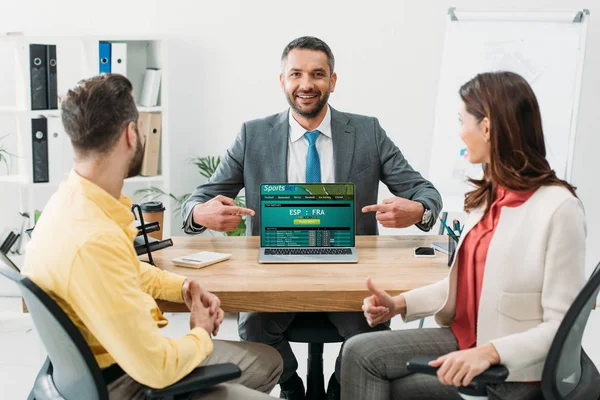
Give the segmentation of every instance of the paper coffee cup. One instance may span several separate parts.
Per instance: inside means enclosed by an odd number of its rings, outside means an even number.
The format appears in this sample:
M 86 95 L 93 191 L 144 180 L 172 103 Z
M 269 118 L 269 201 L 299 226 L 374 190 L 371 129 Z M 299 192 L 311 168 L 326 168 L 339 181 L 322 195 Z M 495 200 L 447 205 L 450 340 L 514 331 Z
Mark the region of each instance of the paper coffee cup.
M 152 201 L 140 204 L 140 207 L 142 211 L 143 218 L 145 223 L 153 222 L 158 221 L 160 228 L 160 230 L 152 232 L 147 235 L 158 240 L 162 240 L 162 234 L 164 214 L 165 208 L 162 202 L 158 201 Z

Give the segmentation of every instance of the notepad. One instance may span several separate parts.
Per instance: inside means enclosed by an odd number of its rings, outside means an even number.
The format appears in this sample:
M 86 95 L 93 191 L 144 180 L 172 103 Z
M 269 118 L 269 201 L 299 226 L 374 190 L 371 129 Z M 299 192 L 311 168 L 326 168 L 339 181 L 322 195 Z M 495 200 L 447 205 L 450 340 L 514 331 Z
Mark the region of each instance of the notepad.
M 436 242 L 432 243 L 431 247 L 438 251 L 443 253 L 449 255 L 449 243 L 447 242 Z
M 173 263 L 178 266 L 182 267 L 193 268 L 201 268 L 223 261 L 228 259 L 233 255 L 225 253 L 210 252 L 203 251 L 201 252 L 195 253 L 181 257 L 176 258 L 172 259 Z

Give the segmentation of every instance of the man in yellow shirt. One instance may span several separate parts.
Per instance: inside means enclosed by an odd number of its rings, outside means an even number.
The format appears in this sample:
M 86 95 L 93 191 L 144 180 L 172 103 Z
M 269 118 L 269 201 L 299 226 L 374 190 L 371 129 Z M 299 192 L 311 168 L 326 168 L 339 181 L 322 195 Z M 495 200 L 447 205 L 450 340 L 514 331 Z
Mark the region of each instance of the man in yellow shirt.
M 74 169 L 46 206 L 28 246 L 23 273 L 35 282 L 55 300 L 79 329 L 92 351 L 107 383 L 111 399 L 143 399 L 140 383 L 156 388 L 169 386 L 187 375 L 198 366 L 232 361 L 242 369 L 242 376 L 236 383 L 220 385 L 210 392 L 198 395 L 197 399 L 263 399 L 276 384 L 282 371 L 282 361 L 277 351 L 266 345 L 238 342 L 212 341 L 210 335 L 216 335 L 223 320 L 219 299 L 213 294 L 202 289 L 197 282 L 156 268 L 138 260 L 133 244 L 137 230 L 133 225 L 130 199 L 121 194 L 124 179 L 139 174 L 144 146 L 137 128 L 138 113 L 132 94 L 132 84 L 124 76 L 108 74 L 85 80 L 68 93 L 61 106 L 63 123 L 73 145 L 76 157 Z M 190 331 L 179 339 L 164 338 L 159 329 L 167 324 L 154 298 L 186 303 L 190 310 Z

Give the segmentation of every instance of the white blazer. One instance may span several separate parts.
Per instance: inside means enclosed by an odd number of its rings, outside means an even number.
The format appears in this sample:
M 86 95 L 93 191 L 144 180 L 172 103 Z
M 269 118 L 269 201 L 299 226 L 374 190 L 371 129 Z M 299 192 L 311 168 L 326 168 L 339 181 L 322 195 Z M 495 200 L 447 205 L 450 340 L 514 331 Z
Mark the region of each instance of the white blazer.
M 489 247 L 483 279 L 477 322 L 477 346 L 492 342 L 498 352 L 501 362 L 509 371 L 508 381 L 540 381 L 544 364 L 550 345 L 565 314 L 585 282 L 585 241 L 586 231 L 583 208 L 579 200 L 563 187 L 547 186 L 539 188 L 523 205 L 513 208 L 502 208 L 497 226 Z M 457 269 L 456 256 L 447 278 L 437 283 L 404 293 L 407 306 L 405 322 L 435 314 L 435 320 L 440 326 L 447 327 L 451 326 L 456 310 Z M 479 209 L 468 214 L 459 247 L 468 233 L 482 218 L 483 210 Z

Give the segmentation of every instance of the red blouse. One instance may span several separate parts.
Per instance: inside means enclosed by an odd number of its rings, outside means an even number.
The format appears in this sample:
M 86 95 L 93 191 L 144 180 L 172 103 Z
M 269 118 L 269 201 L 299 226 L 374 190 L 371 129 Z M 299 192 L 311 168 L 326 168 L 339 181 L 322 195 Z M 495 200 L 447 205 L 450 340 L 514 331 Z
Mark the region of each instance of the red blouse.
M 459 349 L 463 350 L 475 347 L 477 342 L 477 324 L 479 303 L 488 249 L 498 222 L 502 207 L 518 207 L 528 200 L 534 192 L 517 192 L 508 190 L 498 186 L 495 200 L 490 208 L 489 212 L 468 232 L 459 250 L 458 258 L 456 312 L 451 328 L 458 342 Z

